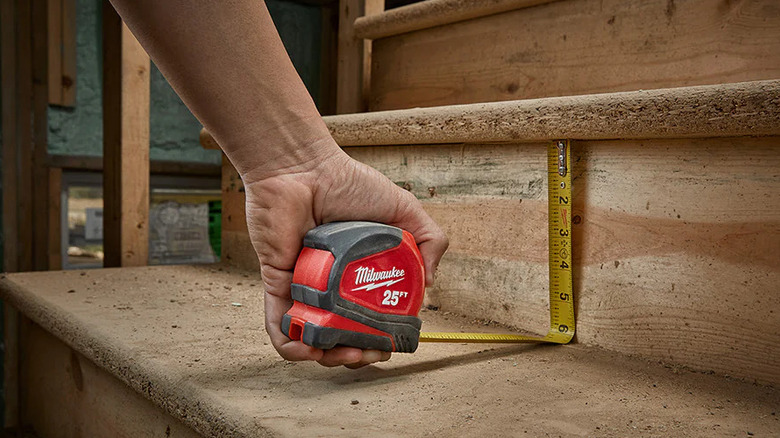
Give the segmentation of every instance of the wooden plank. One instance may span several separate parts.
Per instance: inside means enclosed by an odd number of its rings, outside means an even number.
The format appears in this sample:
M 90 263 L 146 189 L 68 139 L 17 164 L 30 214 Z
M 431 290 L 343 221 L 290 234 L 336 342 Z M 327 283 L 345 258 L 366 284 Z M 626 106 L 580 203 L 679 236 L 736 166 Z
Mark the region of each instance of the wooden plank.
M 560 138 L 593 139 L 629 139 L 771 135 L 780 135 L 780 126 L 777 122 L 780 112 L 780 81 L 774 80 L 632 92 L 513 101 L 328 116 L 323 118 L 336 142 L 342 146 L 365 146 L 369 145 L 539 141 Z M 202 130 L 201 144 L 215 143 L 209 133 Z M 674 123 L 667 123 L 670 115 L 674 116 Z
M 259 271 L 259 260 L 248 237 L 248 233 L 245 209 L 245 191 L 243 183 L 236 170 L 223 153 L 222 179 L 221 244 L 221 253 L 220 260 L 227 264 L 249 270 Z
M 33 84 L 32 88 L 33 112 L 33 184 L 32 189 L 34 214 L 32 215 L 33 227 L 33 270 L 49 270 L 49 215 L 45 213 L 49 206 L 49 171 L 47 167 L 48 109 L 49 98 L 48 87 L 48 19 L 47 0 L 32 0 L 32 68 Z
M 48 214 L 48 251 L 48 270 L 62 270 L 62 207 L 61 203 L 62 195 L 62 169 L 58 168 L 48 168 L 48 204 L 47 208 Z
M 363 40 L 363 53 L 362 60 L 363 64 L 362 75 L 362 88 L 361 95 L 362 101 L 361 106 L 364 110 L 368 108 L 370 96 L 371 76 L 371 64 L 372 42 L 371 40 Z M 373 16 L 383 13 L 385 9 L 385 0 L 365 0 L 364 17 Z
M 2 85 L 2 144 L 3 212 L 2 220 L 3 238 L 3 269 L 7 272 L 14 272 L 18 270 L 18 172 L 17 161 L 18 157 L 17 136 L 17 111 L 16 107 L 17 97 L 16 72 L 16 0 L 0 0 L 0 11 L 0 54 L 2 58 L 0 69 Z
M 48 28 L 48 89 L 49 93 L 48 98 L 49 103 L 53 105 L 62 105 L 62 26 L 63 22 L 62 17 L 62 0 L 48 0 L 47 4 L 48 10 L 47 18 Z
M 150 174 L 155 175 L 173 175 L 190 176 L 219 177 L 221 174 L 221 166 L 215 164 L 192 162 L 184 162 L 161 160 L 150 160 Z M 91 156 L 63 155 L 49 155 L 47 161 L 47 166 L 51 168 L 58 168 L 73 171 L 102 171 L 103 167 L 103 161 L 101 157 Z
M 339 114 L 364 112 L 362 93 L 363 81 L 362 77 L 363 67 L 364 41 L 355 37 L 354 32 L 354 20 L 364 14 L 365 0 L 339 0 L 339 24 L 338 39 L 337 96 L 336 110 Z
M 32 29 L 31 24 L 32 14 L 31 3 L 27 0 L 17 0 L 17 88 L 18 92 L 17 111 L 17 133 L 19 161 L 18 174 L 18 185 L 19 189 L 17 201 L 19 216 L 18 228 L 19 232 L 18 255 L 18 270 L 23 271 L 33 270 L 33 131 L 32 102 L 33 98 L 32 63 Z
M 29 323 L 23 331 L 23 339 L 27 352 L 24 362 L 21 385 L 25 393 L 24 402 L 21 408 L 22 426 L 35 430 L 38 436 L 77 437 L 81 436 L 106 437 L 158 436 L 163 437 L 198 437 L 202 436 L 176 418 L 169 415 L 113 376 L 45 331 L 37 324 Z
M 147 55 L 108 2 L 104 2 L 103 13 L 103 65 L 104 153 L 104 266 L 133 266 L 146 265 L 148 258 L 149 167 L 149 117 L 150 63 Z
M 3 338 L 4 342 L 3 357 L 3 368 L 4 372 L 3 379 L 4 405 L 4 428 L 13 430 L 19 426 L 20 414 L 20 391 L 19 382 L 20 360 L 19 324 L 20 316 L 17 310 L 5 301 L 3 303 Z
M 72 107 L 76 105 L 77 51 L 76 32 L 76 0 L 60 0 L 62 3 L 62 34 L 61 79 L 62 105 Z
M 369 39 L 377 39 L 467 20 L 547 3 L 558 0 L 427 0 L 388 10 L 383 14 L 371 17 L 366 16 L 355 20 L 355 32 L 358 37 Z
M 747 0 L 737 3 L 726 3 L 716 0 L 696 0 L 685 2 L 670 2 L 666 0 L 584 0 L 580 1 L 561 1 L 381 39 L 373 42 L 371 110 L 380 110 L 572 95 L 780 78 L 780 52 L 776 48 L 780 35 L 780 6 L 775 0 Z
M 754 138 L 577 142 L 574 147 L 574 238 L 575 292 L 578 296 L 578 342 L 596 345 L 616 351 L 765 382 L 780 380 L 780 305 L 765 294 L 780 281 L 780 193 L 780 177 L 774 169 L 780 168 L 780 137 Z M 450 237 L 450 248 L 441 263 L 435 286 L 429 290 L 428 302 L 449 311 L 541 333 L 547 328 L 546 182 L 543 144 L 473 145 L 346 148 L 350 155 L 379 169 L 398 184 L 409 187 Z

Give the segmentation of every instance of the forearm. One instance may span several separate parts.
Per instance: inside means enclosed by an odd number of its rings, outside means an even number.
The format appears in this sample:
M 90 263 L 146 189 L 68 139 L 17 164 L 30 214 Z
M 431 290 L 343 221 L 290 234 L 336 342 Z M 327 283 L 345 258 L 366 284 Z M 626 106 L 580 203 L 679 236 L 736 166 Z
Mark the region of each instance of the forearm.
M 194 114 L 212 134 L 244 179 L 256 180 L 278 172 L 295 172 L 333 153 L 336 148 L 314 104 L 287 55 L 264 3 L 260 0 L 202 1 L 168 0 L 110 0 L 161 71 Z

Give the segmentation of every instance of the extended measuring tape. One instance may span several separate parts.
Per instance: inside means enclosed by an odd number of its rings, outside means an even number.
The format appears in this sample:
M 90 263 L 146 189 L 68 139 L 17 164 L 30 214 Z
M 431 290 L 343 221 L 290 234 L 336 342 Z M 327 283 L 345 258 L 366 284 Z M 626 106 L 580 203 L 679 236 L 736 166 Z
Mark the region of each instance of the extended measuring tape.
M 572 192 L 569 141 L 558 141 L 550 144 L 548 148 L 548 208 L 549 268 L 550 328 L 546 336 L 539 337 L 509 334 L 463 333 L 420 332 L 419 342 L 509 343 L 525 343 L 542 342 L 566 344 L 573 338 L 575 331 L 575 322 L 572 281 L 572 241 L 571 236 L 572 206 Z
M 339 345 L 387 351 L 414 352 L 420 342 L 457 342 L 502 343 L 547 342 L 565 344 L 572 339 L 575 329 L 572 283 L 571 205 L 572 197 L 569 142 L 559 141 L 551 144 L 548 150 L 548 168 L 550 327 L 549 333 L 543 337 L 507 334 L 459 333 L 420 333 L 421 321 L 417 316 L 423 300 L 425 286 L 423 261 L 413 237 L 409 232 L 392 226 L 370 222 L 340 222 L 321 225 L 309 231 L 304 238 L 304 246 L 297 260 L 292 279 L 291 292 L 294 304 L 283 317 L 281 327 L 283 333 L 291 339 L 321 349 L 329 349 Z

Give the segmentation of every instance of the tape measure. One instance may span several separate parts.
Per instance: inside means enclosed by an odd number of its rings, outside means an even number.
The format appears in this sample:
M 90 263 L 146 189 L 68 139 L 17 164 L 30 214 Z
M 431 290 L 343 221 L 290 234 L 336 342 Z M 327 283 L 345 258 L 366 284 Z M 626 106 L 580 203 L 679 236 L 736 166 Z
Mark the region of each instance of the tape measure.
M 464 333 L 420 332 L 419 342 L 507 343 L 532 343 L 541 342 L 563 344 L 570 342 L 575 332 L 574 300 L 572 284 L 572 241 L 571 237 L 572 211 L 572 192 L 570 156 L 570 141 L 555 141 L 548 146 L 548 214 L 549 263 L 550 331 L 543 337 L 539 337 L 510 334 Z
M 420 333 L 422 321 L 418 317 L 425 290 L 423 261 L 413 237 L 409 232 L 389 225 L 359 221 L 327 223 L 307 231 L 293 274 L 291 289 L 293 305 L 282 318 L 281 330 L 289 338 L 320 349 L 329 349 L 339 345 L 386 351 L 415 352 L 419 342 L 471 342 L 494 343 L 540 342 L 569 343 L 575 331 L 572 287 L 571 204 L 572 200 L 569 143 L 564 140 L 549 145 L 548 156 L 549 260 L 550 298 L 550 331 L 544 338 L 510 334 L 458 333 Z

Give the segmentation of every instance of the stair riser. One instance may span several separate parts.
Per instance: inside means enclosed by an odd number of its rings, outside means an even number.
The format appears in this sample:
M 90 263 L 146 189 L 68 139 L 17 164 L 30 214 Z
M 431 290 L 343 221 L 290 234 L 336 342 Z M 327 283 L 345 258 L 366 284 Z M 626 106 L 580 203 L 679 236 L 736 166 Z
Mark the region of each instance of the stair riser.
M 770 79 L 780 78 L 780 52 L 776 49 L 780 35 L 780 4 L 772 0 L 747 0 L 739 2 L 725 2 L 717 0 L 693 0 L 685 2 L 671 2 L 664 0 L 566 0 L 379 39 L 373 42 L 370 110 L 381 110 L 583 94 Z

